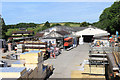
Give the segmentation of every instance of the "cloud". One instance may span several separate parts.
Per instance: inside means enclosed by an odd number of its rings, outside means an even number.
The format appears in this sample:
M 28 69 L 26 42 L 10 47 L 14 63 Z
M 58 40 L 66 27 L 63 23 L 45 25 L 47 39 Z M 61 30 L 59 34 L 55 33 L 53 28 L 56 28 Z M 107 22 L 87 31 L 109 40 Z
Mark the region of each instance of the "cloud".
M 2 0 L 2 2 L 115 2 L 117 0 Z

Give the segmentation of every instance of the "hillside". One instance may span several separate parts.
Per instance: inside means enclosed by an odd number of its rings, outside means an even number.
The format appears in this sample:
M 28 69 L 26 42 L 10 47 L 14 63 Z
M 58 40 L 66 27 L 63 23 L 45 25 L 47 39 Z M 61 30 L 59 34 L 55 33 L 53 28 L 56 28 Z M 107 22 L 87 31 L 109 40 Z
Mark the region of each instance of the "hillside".
M 45 23 L 38 24 L 32 23 L 22 23 L 11 25 L 7 25 L 6 24 L 7 28 L 6 36 L 10 37 L 13 31 L 21 31 L 21 29 L 33 30 L 36 34 L 38 32 L 46 29 L 54 26 L 63 26 L 76 27 L 81 27 L 86 26 L 86 27 L 91 24 L 87 22 L 77 23 L 79 22 L 67 22 L 53 23 L 49 23 L 48 21 Z
M 117 30 L 120 34 L 120 1 L 116 1 L 116 3 L 115 1 L 113 5 L 111 5 L 111 7 L 106 8 L 101 15 L 100 14 L 99 21 L 93 24 L 95 25 L 95 26 L 100 28 L 105 29 L 112 34 L 116 34 L 115 33 Z

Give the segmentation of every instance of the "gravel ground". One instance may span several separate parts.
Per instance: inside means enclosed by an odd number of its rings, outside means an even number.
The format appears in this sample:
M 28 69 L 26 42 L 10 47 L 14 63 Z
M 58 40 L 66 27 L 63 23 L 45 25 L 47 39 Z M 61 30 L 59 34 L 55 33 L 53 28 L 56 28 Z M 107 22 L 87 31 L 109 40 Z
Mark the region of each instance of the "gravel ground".
M 49 77 L 52 78 L 71 78 L 71 71 L 73 70 L 77 70 L 75 69 L 79 67 L 76 65 L 80 65 L 85 59 L 89 59 L 88 58 L 89 45 L 90 44 L 86 43 L 85 44 L 77 46 L 77 47 L 69 51 L 64 51 L 64 50 L 61 52 L 63 53 L 56 57 L 58 58 L 55 59 L 49 59 L 44 62 L 47 63 L 52 64 L 55 69 L 54 68 L 53 74 Z

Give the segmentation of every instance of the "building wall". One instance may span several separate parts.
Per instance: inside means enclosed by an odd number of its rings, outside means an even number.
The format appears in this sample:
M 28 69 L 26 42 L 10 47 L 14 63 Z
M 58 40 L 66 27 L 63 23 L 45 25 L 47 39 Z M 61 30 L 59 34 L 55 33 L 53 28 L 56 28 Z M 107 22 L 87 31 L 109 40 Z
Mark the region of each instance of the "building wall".
M 46 37 L 63 37 L 63 36 L 53 31 L 47 35 L 44 36 Z

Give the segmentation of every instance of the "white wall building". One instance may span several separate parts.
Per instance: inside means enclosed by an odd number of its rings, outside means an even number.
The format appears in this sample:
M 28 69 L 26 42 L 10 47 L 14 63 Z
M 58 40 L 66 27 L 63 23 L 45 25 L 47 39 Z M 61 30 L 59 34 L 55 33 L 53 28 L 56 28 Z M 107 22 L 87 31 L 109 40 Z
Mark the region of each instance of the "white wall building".
M 107 36 L 111 34 L 106 31 L 95 27 L 93 27 L 89 26 L 89 27 L 83 30 L 79 31 L 78 31 L 74 34 L 77 36 L 82 36 L 83 37 L 83 41 L 86 42 L 91 42 L 94 35 L 95 36 Z

